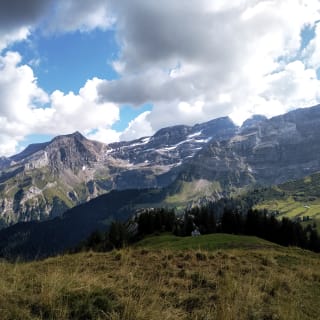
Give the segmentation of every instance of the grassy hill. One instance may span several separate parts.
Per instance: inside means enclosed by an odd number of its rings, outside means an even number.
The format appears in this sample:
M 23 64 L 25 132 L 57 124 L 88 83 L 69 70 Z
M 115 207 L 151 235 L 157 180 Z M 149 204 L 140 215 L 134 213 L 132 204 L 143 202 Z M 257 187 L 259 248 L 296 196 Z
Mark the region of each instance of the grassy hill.
M 177 237 L 171 234 L 166 235 L 162 235 L 158 237 L 155 236 L 147 237 L 139 242 L 136 246 L 139 247 L 144 247 L 150 249 L 190 250 L 188 249 L 197 250 L 205 250 L 210 251 L 220 249 L 225 249 L 240 248 L 244 249 L 263 248 L 279 247 L 275 244 L 259 238 L 250 236 L 243 236 L 227 234 L 215 234 L 203 235 L 199 237 Z
M 318 299 L 320 295 L 320 255 L 294 248 L 284 248 L 253 237 L 230 236 L 221 234 L 182 239 L 167 235 L 147 238 L 135 247 L 107 253 L 81 253 L 73 255 L 66 255 L 35 262 L 10 264 L 6 262 L 0 262 L 0 299 L 1 319 L 60 319 L 111 319 L 115 320 L 190 319 L 258 319 L 320 319 L 320 307 Z

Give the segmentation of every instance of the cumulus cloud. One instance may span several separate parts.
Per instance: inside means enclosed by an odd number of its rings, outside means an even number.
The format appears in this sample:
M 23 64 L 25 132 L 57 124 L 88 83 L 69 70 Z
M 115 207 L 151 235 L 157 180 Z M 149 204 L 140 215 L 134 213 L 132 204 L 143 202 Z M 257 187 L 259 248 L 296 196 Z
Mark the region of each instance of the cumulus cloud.
M 62 0 L 56 1 L 56 5 L 53 11 L 53 13 L 48 24 L 49 31 L 53 31 L 66 32 L 78 30 L 83 31 L 89 31 L 97 28 L 106 29 L 112 26 L 114 19 L 108 6 L 106 0 Z
M 138 106 L 150 102 L 172 101 L 179 97 L 191 99 L 194 95 L 202 93 L 196 88 L 192 86 L 192 78 L 188 84 L 186 82 L 172 76 L 170 74 L 158 69 L 150 69 L 144 73 L 126 76 L 119 80 L 105 81 L 100 84 L 98 89 L 100 96 L 102 96 L 104 100 L 108 100 L 123 104 L 132 104 Z
M 37 131 L 50 134 L 60 134 L 69 133 L 76 130 L 86 132 L 95 128 L 99 128 L 111 127 L 119 118 L 119 109 L 117 105 L 113 103 L 100 103 L 98 99 L 96 87 L 101 80 L 96 78 L 87 81 L 83 88 L 81 88 L 78 94 L 71 92 L 65 94 L 58 90 L 54 91 L 50 97 L 50 107 L 46 109 L 41 108 L 33 111 L 37 116 L 40 112 L 39 120 L 37 124 L 35 124 Z M 47 113 L 47 118 L 42 114 Z
M 18 53 L 8 52 L 5 56 L 0 56 L 0 95 L 1 99 L 0 118 L 0 154 L 6 154 L 14 152 L 19 140 L 23 139 L 24 135 L 28 133 L 28 126 L 33 120 L 33 111 L 37 103 L 44 103 L 48 101 L 46 93 L 37 86 L 36 79 L 31 68 L 24 65 L 20 66 L 21 57 Z
M 26 124 L 32 122 L 33 115 L 32 114 L 38 103 L 44 103 L 48 102 L 48 95 L 41 89 L 37 85 L 36 79 L 31 68 L 25 65 L 20 65 L 21 57 L 17 52 L 7 52 L 5 56 L 0 57 L 0 94 L 1 100 L 0 119 L 3 119 L 6 123 L 5 127 L 8 133 L 12 133 L 22 131 L 19 133 L 23 135 L 24 129 L 19 126 L 16 129 L 11 125 L 16 122 L 18 123 L 23 122 Z M 4 128 L 2 125 L 2 131 Z
M 217 116 L 230 115 L 239 123 L 252 114 L 258 112 L 271 116 L 285 112 L 292 108 L 311 105 L 320 101 L 319 96 L 319 82 L 316 76 L 316 63 L 311 66 L 305 61 L 300 61 L 301 47 L 301 30 L 314 25 L 320 16 L 320 4 L 318 0 L 270 0 L 266 1 L 242 0 L 229 2 L 223 1 L 191 0 L 186 3 L 178 0 L 166 0 L 159 2 L 146 2 L 142 0 L 125 0 L 120 2 L 112 1 L 112 7 L 117 16 L 117 29 L 121 52 L 119 60 L 113 64 L 121 76 L 120 80 L 106 81 L 99 86 L 100 99 L 138 105 L 150 102 L 154 104 L 153 110 L 145 119 L 154 131 L 165 125 L 184 123 L 190 124 L 201 121 L 205 121 Z M 318 59 L 316 42 L 313 46 L 313 60 Z M 129 130 L 125 138 L 129 138 Z
M 103 130 L 110 129 L 113 124 L 119 119 L 119 107 L 114 103 L 98 101 L 97 86 L 102 81 L 96 78 L 87 81 L 85 85 L 76 93 L 70 92 L 66 94 L 57 90 L 50 95 L 46 94 L 38 85 L 32 70 L 29 66 L 20 64 L 21 60 L 21 56 L 17 53 L 13 52 L 8 52 L 4 57 L 0 57 L 0 95 L 1 99 L 0 118 L 0 154 L 5 155 L 14 153 L 19 142 L 27 135 L 32 133 L 51 134 L 55 135 L 69 133 L 78 130 L 84 132 L 89 132 L 96 128 Z
M 153 133 L 154 130 L 152 128 L 148 120 L 147 119 L 150 114 L 150 111 L 145 111 L 130 122 L 126 130 L 121 134 L 120 139 L 123 140 L 128 140 L 137 139 L 142 137 L 149 136 Z
M 56 32 L 70 32 L 79 30 L 82 31 L 89 31 L 98 28 L 105 29 L 113 25 L 114 19 L 108 7 L 106 0 L 93 0 L 89 1 L 83 0 L 10 0 L 10 1 L 0 1 L 0 52 L 13 42 L 27 39 L 31 32 L 38 28 L 47 33 Z
M 12 29 L 8 31 L 5 31 L 0 29 L 0 52 L 8 46 L 8 45 L 13 43 L 17 41 L 21 41 L 27 39 L 27 38 L 29 35 L 29 31 L 28 27 L 19 27 L 21 28 Z
M 51 6 L 54 1 L 52 0 L 27 0 L 23 1 L 15 0 L 8 1 L 0 1 L 0 52 L 10 44 L 16 41 L 24 40 L 28 37 L 30 33 L 30 29 L 35 25 L 40 22 L 41 18 L 48 13 Z
M 244 59 L 246 54 L 251 56 L 253 48 L 276 56 L 289 53 L 300 45 L 300 30 L 303 25 L 314 21 L 319 5 L 318 0 L 302 1 L 295 0 L 265 1 L 248 0 L 244 1 L 234 1 L 230 4 L 223 5 L 221 1 L 217 1 L 218 5 L 212 5 L 206 0 L 191 0 L 187 3 L 177 0 L 151 1 L 147 3 L 142 0 L 126 0 L 122 1 L 114 1 L 113 7 L 117 14 L 117 28 L 122 49 L 122 64 L 125 71 L 136 71 L 147 70 L 156 64 L 165 69 L 173 67 L 179 62 L 183 64 L 190 63 L 202 65 L 206 63 L 209 68 L 217 71 L 224 70 L 224 74 L 234 70 L 240 61 Z
M 318 22 L 314 28 L 315 35 L 306 48 L 305 47 L 304 53 L 304 57 L 308 65 L 316 69 L 320 68 L 320 23 Z
M 238 123 L 254 113 L 261 113 L 270 116 L 285 112 L 296 107 L 306 107 L 320 102 L 318 72 L 320 65 L 320 29 L 316 22 L 320 17 L 320 2 L 316 0 L 191 0 L 187 1 L 177 0 L 150 1 L 140 0 L 77 0 L 29 0 L 24 2 L 13 0 L 0 5 L 0 50 L 13 41 L 24 39 L 36 29 L 41 27 L 47 32 L 70 32 L 78 30 L 88 32 L 96 28 L 114 28 L 120 49 L 118 59 L 112 63 L 120 78 L 115 81 L 91 79 L 76 93 L 64 93 L 57 90 L 49 96 L 38 87 L 36 79 L 30 67 L 20 65 L 19 55 L 10 53 L 2 57 L 0 74 L 8 77 L 0 79 L 0 98 L 4 101 L 0 116 L 4 124 L 1 134 L 11 136 L 10 128 L 17 127 L 18 132 L 13 141 L 32 131 L 56 134 L 79 130 L 98 140 L 123 139 L 127 140 L 150 134 L 164 126 L 184 123 L 191 124 L 230 114 Z M 140 115 L 129 123 L 128 127 L 122 134 L 112 130 L 112 124 L 119 119 L 119 104 L 129 104 L 137 107 L 151 102 L 153 109 Z M 301 33 L 302 29 L 315 27 L 315 36 L 303 51 Z
M 118 142 L 120 137 L 120 133 L 114 130 L 109 128 L 99 127 L 92 132 L 88 132 L 86 133 L 86 137 L 89 139 L 98 141 L 106 143 Z

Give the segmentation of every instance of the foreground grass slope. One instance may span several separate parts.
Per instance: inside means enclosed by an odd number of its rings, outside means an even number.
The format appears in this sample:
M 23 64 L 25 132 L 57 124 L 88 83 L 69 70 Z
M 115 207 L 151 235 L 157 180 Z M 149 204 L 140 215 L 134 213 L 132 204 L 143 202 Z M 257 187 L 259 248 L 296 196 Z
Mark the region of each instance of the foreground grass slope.
M 134 320 L 167 319 L 240 319 L 320 319 L 320 292 L 320 255 L 293 248 L 283 248 L 255 238 L 244 237 L 242 242 L 251 244 L 241 249 L 242 244 L 236 245 L 236 238 L 223 235 L 217 235 L 195 238 L 185 238 L 183 242 L 175 241 L 171 249 L 166 248 L 167 235 L 147 239 L 138 247 L 125 249 L 108 253 L 83 253 L 72 255 L 67 255 L 36 262 L 11 264 L 4 262 L 0 263 L 0 305 L 1 319 L 60 319 L 109 319 Z M 213 242 L 204 250 L 203 242 Z M 187 249 L 188 243 L 192 249 Z

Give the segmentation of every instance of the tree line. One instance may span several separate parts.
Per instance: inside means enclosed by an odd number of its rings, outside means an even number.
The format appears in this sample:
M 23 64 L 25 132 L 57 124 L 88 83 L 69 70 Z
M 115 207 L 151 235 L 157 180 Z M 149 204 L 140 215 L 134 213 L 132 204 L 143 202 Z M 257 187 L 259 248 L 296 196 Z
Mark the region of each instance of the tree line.
M 320 252 L 320 238 L 315 227 L 310 225 L 304 228 L 299 222 L 293 221 L 287 218 L 278 219 L 274 214 L 264 210 L 255 210 L 245 201 L 237 199 L 222 199 L 216 202 L 190 208 L 186 209 L 183 215 L 177 215 L 173 209 L 163 208 L 152 208 L 140 210 L 135 217 L 124 223 L 115 221 L 111 223 L 109 231 L 105 233 L 97 232 L 93 233 L 80 247 L 81 249 L 110 250 L 114 248 L 119 248 L 139 240 L 148 235 L 163 232 L 169 232 L 179 236 L 190 236 L 193 230 L 198 230 L 200 234 L 223 233 L 256 236 L 281 245 L 288 246 L 295 246 L 311 250 L 316 252 Z

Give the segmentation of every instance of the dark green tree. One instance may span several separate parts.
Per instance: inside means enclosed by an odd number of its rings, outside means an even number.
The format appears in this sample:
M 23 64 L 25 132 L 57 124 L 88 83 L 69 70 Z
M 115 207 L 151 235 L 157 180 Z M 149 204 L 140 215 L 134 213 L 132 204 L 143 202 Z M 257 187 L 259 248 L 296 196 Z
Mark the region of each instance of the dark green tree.
M 108 235 L 108 239 L 111 245 L 115 248 L 121 248 L 125 246 L 128 242 L 129 238 L 128 232 L 126 227 L 123 223 L 115 221 L 111 223 L 111 224 Z

